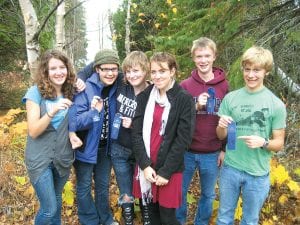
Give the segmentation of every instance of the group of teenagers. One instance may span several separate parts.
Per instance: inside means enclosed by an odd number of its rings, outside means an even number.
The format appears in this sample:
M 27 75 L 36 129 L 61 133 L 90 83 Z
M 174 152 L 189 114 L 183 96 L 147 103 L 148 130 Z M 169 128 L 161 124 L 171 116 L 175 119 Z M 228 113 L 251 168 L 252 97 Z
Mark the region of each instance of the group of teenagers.
M 134 200 L 139 198 L 143 225 L 184 225 L 187 218 L 187 194 L 195 171 L 199 172 L 199 187 L 201 192 L 194 220 L 194 225 L 208 225 L 212 215 L 217 179 L 220 202 L 216 225 L 234 224 L 234 216 L 239 196 L 243 202 L 243 213 L 240 225 L 258 225 L 260 211 L 268 195 L 270 186 L 269 175 L 270 167 L 269 163 L 273 153 L 283 149 L 286 123 L 286 108 L 282 101 L 264 86 L 264 79 L 272 71 L 273 57 L 271 52 L 263 47 L 253 46 L 245 51 L 241 59 L 241 66 L 245 87 L 229 92 L 229 85 L 224 70 L 213 65 L 217 55 L 217 48 L 214 41 L 206 37 L 201 37 L 193 42 L 191 54 L 195 67 L 190 76 L 179 84 L 176 80 L 178 66 L 174 56 L 166 52 L 158 52 L 153 54 L 150 59 L 141 51 L 134 51 L 128 54 L 121 65 L 116 51 L 102 48 L 96 55 L 94 61 L 83 69 L 76 75 L 69 58 L 62 52 L 55 50 L 46 51 L 41 57 L 33 86 L 29 88 L 22 101 L 26 104 L 28 127 L 28 135 L 25 156 L 26 167 L 40 204 L 35 220 L 35 225 L 61 225 L 62 192 L 73 165 L 76 173 L 76 197 L 79 221 L 84 225 L 117 225 L 110 208 L 109 193 L 111 171 L 113 167 L 120 195 L 118 201 L 122 209 L 124 225 L 134 225 Z M 235 150 L 228 149 L 227 142 L 228 126 L 232 123 L 236 124 L 235 137 Z M 208 108 L 208 102 L 213 99 L 212 110 Z

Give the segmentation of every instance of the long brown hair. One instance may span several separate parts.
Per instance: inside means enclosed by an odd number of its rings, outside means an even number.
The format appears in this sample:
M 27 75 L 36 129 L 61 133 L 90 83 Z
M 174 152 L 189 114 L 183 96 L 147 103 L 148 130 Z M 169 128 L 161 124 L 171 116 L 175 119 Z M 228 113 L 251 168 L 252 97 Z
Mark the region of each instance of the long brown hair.
M 67 76 L 66 80 L 62 86 L 62 90 L 61 90 L 64 97 L 69 99 L 72 100 L 75 89 L 75 85 L 76 81 L 77 78 L 72 64 L 70 59 L 62 52 L 58 50 L 47 50 L 40 58 L 39 63 L 36 75 L 35 76 L 35 83 L 36 83 L 41 94 L 43 98 L 48 99 L 53 99 L 57 98 L 57 95 L 54 87 L 49 78 L 49 63 L 50 59 L 54 58 L 59 60 L 63 62 L 67 69 Z

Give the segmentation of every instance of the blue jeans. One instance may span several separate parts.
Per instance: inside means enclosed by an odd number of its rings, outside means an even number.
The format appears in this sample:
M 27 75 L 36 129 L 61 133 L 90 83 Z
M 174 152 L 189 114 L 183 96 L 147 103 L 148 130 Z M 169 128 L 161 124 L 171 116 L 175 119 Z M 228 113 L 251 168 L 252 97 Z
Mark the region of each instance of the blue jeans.
M 194 223 L 196 225 L 208 225 L 209 221 L 212 214 L 212 205 L 215 198 L 215 187 L 217 179 L 219 173 L 219 169 L 217 163 L 218 157 L 220 153 L 218 152 L 207 154 L 195 154 L 190 152 L 186 152 L 184 156 L 184 161 L 185 169 L 183 173 L 182 201 L 182 205 L 176 211 L 176 217 L 183 225 L 186 221 L 187 213 L 187 195 L 190 184 L 193 176 L 196 169 L 198 169 L 200 177 L 200 185 L 201 193 L 200 198 L 198 202 L 198 208 L 195 216 Z
M 45 171 L 41 175 L 38 179 L 36 183 L 33 184 L 36 193 L 40 204 L 40 208 L 36 216 L 34 225 L 61 225 L 61 216 L 62 196 L 62 192 L 65 184 L 68 179 L 69 174 L 65 176 L 61 177 L 59 176 L 58 172 L 55 168 L 52 163 L 51 163 Z
M 99 225 L 99 223 L 106 225 L 110 225 L 113 221 L 112 213 L 110 208 L 109 199 L 109 190 L 111 170 L 111 159 L 107 156 L 106 151 L 106 147 L 98 149 L 97 163 L 93 164 L 79 161 L 80 160 L 75 160 L 74 166 L 75 168 L 77 182 L 76 184 L 78 211 L 79 220 L 82 225 Z M 94 179 L 95 187 L 94 191 L 95 201 L 93 198 L 91 193 L 92 187 L 92 179 Z
M 131 150 L 122 146 L 115 142 L 113 142 L 111 146 L 111 158 L 112 164 L 116 177 L 116 178 L 120 193 L 119 204 L 122 205 L 123 201 L 122 202 L 123 197 L 125 194 L 131 198 L 132 198 L 132 202 L 130 203 L 133 203 L 132 187 L 133 185 L 133 165 L 134 164 L 130 163 L 129 159 L 131 155 Z
M 269 192 L 270 186 L 269 174 L 262 176 L 253 176 L 245 172 L 241 171 L 229 166 L 224 165 L 221 170 L 220 175 L 220 204 L 219 208 L 217 221 L 217 225 L 230 225 L 234 223 L 234 215 L 240 193 L 241 195 L 243 204 L 241 225 L 257 225 L 259 218 L 259 213 L 267 197 Z

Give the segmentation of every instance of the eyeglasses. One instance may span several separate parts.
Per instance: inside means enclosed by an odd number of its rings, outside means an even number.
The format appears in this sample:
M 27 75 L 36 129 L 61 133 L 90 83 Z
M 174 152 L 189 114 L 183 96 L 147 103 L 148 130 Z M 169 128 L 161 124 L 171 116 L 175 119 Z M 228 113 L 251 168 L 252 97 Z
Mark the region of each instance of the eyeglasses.
M 118 72 L 118 68 L 117 67 L 113 68 L 104 68 L 98 67 L 101 71 L 106 73 L 111 72 L 116 73 L 114 72 Z

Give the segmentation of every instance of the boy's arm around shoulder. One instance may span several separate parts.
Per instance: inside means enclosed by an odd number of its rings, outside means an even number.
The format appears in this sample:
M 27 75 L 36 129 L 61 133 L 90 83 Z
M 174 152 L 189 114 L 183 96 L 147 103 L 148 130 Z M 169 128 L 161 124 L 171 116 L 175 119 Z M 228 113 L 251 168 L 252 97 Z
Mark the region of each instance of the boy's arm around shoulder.
M 84 82 L 95 72 L 93 66 L 93 62 L 89 64 L 82 69 L 77 73 L 77 77 L 84 81 Z
M 85 91 L 83 91 L 74 96 L 74 103 L 71 108 L 70 110 L 69 119 L 69 131 L 76 131 L 90 129 L 92 126 L 94 122 L 95 118 L 100 117 L 99 112 L 95 109 L 91 109 L 90 105 L 91 105 L 88 99 L 88 97 Z

